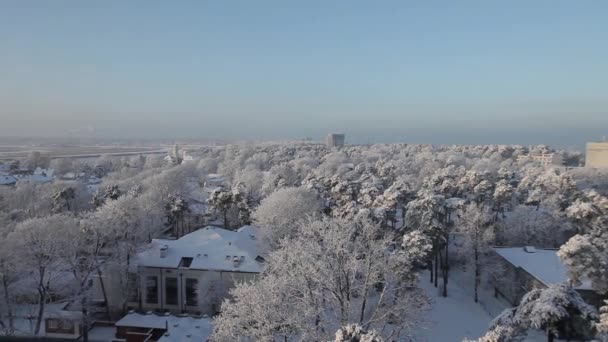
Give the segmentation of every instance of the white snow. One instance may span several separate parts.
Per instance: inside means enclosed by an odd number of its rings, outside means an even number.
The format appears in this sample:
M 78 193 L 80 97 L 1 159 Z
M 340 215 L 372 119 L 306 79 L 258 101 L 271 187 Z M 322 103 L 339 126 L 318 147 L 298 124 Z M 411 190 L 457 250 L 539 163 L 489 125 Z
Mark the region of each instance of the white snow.
M 132 327 L 156 329 L 163 329 L 168 328 L 168 330 L 159 340 L 159 342 L 204 341 L 210 336 L 213 330 L 213 326 L 209 319 L 205 318 L 188 317 L 182 317 L 170 315 L 142 314 L 131 312 L 114 324 L 118 327 Z
M 14 177 L 9 175 L 0 175 L 0 185 L 11 185 L 16 183 L 17 181 L 18 180 Z
M 246 226 L 236 231 L 232 231 L 215 227 L 209 226 L 184 236 L 177 240 L 170 240 L 154 239 L 145 251 L 137 255 L 137 264 L 140 266 L 170 268 L 177 268 L 183 258 L 193 258 L 190 269 L 260 273 L 263 265 L 254 259 L 258 256 L 256 240 L 256 228 L 251 226 Z M 166 256 L 161 258 L 160 249 L 164 246 L 168 246 Z
M 422 272 L 419 287 L 424 289 L 431 301 L 431 310 L 425 315 L 428 321 L 427 325 L 418 328 L 414 333 L 414 340 L 420 342 L 455 342 L 462 341 L 465 337 L 472 338 L 476 338 L 483 335 L 487 331 L 489 324 L 493 318 L 479 305 L 474 302 L 472 297 L 454 281 L 448 282 L 448 297 L 442 297 L 439 292 L 439 288 L 435 288 L 429 281 L 429 276 L 428 272 Z
M 107 342 L 115 340 L 116 328 L 113 326 L 108 326 L 94 325 L 88 332 L 89 342 Z
M 515 266 L 521 268 L 547 286 L 552 284 L 556 284 L 568 282 L 567 270 L 565 266 L 557 255 L 557 250 L 549 249 L 540 249 L 536 248 L 534 253 L 526 252 L 525 247 L 511 247 L 507 248 L 499 247 L 493 249 L 502 257 Z M 576 289 L 591 289 L 590 284 L 587 280 Z

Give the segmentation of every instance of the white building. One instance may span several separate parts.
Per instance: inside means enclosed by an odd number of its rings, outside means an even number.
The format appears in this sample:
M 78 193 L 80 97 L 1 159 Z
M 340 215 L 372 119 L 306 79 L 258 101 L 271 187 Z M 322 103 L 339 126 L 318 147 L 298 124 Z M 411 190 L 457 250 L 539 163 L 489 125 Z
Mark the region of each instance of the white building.
M 344 134 L 340 134 L 332 133 L 333 134 L 328 134 L 326 138 L 326 144 L 328 148 L 340 147 L 344 146 L 345 142 L 345 136 Z
M 587 143 L 586 148 L 585 167 L 598 168 L 608 168 L 608 144 L 607 140 L 602 142 L 593 142 Z
M 563 166 L 564 162 L 562 156 L 558 154 L 554 153 L 548 154 L 536 154 L 522 155 L 518 156 L 517 161 L 522 162 L 532 161 L 537 163 L 543 166 Z
M 137 255 L 136 260 L 139 283 L 139 302 L 130 305 L 144 310 L 167 311 L 175 313 L 214 314 L 219 310 L 219 306 L 230 288 L 234 287 L 236 283 L 254 280 L 262 270 L 263 258 L 258 255 L 257 250 L 256 229 L 251 226 L 246 226 L 234 231 L 209 226 L 186 235 L 176 240 L 154 239 L 147 250 Z

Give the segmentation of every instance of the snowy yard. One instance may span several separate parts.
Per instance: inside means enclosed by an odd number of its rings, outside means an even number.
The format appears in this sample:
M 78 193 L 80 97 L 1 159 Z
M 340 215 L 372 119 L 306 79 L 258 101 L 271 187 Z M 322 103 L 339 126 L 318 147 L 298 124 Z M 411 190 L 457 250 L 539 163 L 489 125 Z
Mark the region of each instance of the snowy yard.
M 493 318 L 479 305 L 475 303 L 465 290 L 453 281 L 448 282 L 448 297 L 445 298 L 440 295 L 439 290 L 430 283 L 428 272 L 424 272 L 420 278 L 419 286 L 424 289 L 431 300 L 431 307 L 427 315 L 427 322 L 425 326 L 421 327 L 414 333 L 415 341 L 426 342 L 457 342 L 462 341 L 465 337 L 472 338 L 476 338 L 482 335 L 486 332 L 490 322 Z
M 414 342 L 460 342 L 465 338 L 474 339 L 484 335 L 494 317 L 494 312 L 499 313 L 507 307 L 506 303 L 494 298 L 489 289 L 480 286 L 480 303 L 474 303 L 472 295 L 473 289 L 463 287 L 470 274 L 461 270 L 455 270 L 450 276 L 448 286 L 448 298 L 442 297 L 439 288 L 435 288 L 429 281 L 429 275 L 426 271 L 422 273 L 419 283 L 420 288 L 424 289 L 431 301 L 431 307 L 426 316 L 426 324 L 414 332 Z M 546 336 L 540 331 L 529 331 L 525 342 L 546 342 Z M 438 284 L 441 285 L 441 277 Z

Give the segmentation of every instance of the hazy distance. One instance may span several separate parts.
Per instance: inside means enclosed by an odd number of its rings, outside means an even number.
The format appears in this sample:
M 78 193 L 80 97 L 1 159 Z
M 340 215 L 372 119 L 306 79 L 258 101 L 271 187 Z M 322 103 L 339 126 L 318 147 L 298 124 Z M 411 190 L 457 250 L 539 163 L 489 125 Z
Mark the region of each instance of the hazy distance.
M 274 1 L 184 1 L 177 2 L 123 1 L 45 1 L 11 0 L 0 4 L 0 136 L 71 136 L 133 138 L 290 139 L 309 137 L 319 139 L 329 131 L 344 132 L 351 143 L 391 142 L 548 144 L 580 148 L 584 142 L 608 135 L 608 97 L 605 90 L 608 77 L 607 2 L 539 1 L 490 2 L 486 1 L 436 1 L 420 3 L 401 1 L 316 1 L 296 2 Z

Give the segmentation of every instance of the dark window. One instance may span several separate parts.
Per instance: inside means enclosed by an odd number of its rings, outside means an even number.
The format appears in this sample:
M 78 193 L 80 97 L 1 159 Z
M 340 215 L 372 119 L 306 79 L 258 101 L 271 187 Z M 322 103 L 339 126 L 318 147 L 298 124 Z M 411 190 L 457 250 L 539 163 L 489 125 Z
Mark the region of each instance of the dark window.
M 180 267 L 189 268 L 193 260 L 193 258 L 187 257 L 182 257 L 180 263 L 178 267 Z
M 169 305 L 177 305 L 178 299 L 178 279 L 173 277 L 167 277 L 166 279 L 165 277 L 166 295 L 166 304 Z
M 147 276 L 146 279 L 146 303 L 153 304 L 158 304 L 158 278 L 155 276 Z
M 187 278 L 186 281 L 186 305 L 189 306 L 197 306 L 198 304 L 198 279 L 191 278 Z
M 55 319 L 46 319 L 46 328 L 45 328 L 47 333 L 64 334 L 75 334 L 75 327 L 73 323 L 69 320 Z

